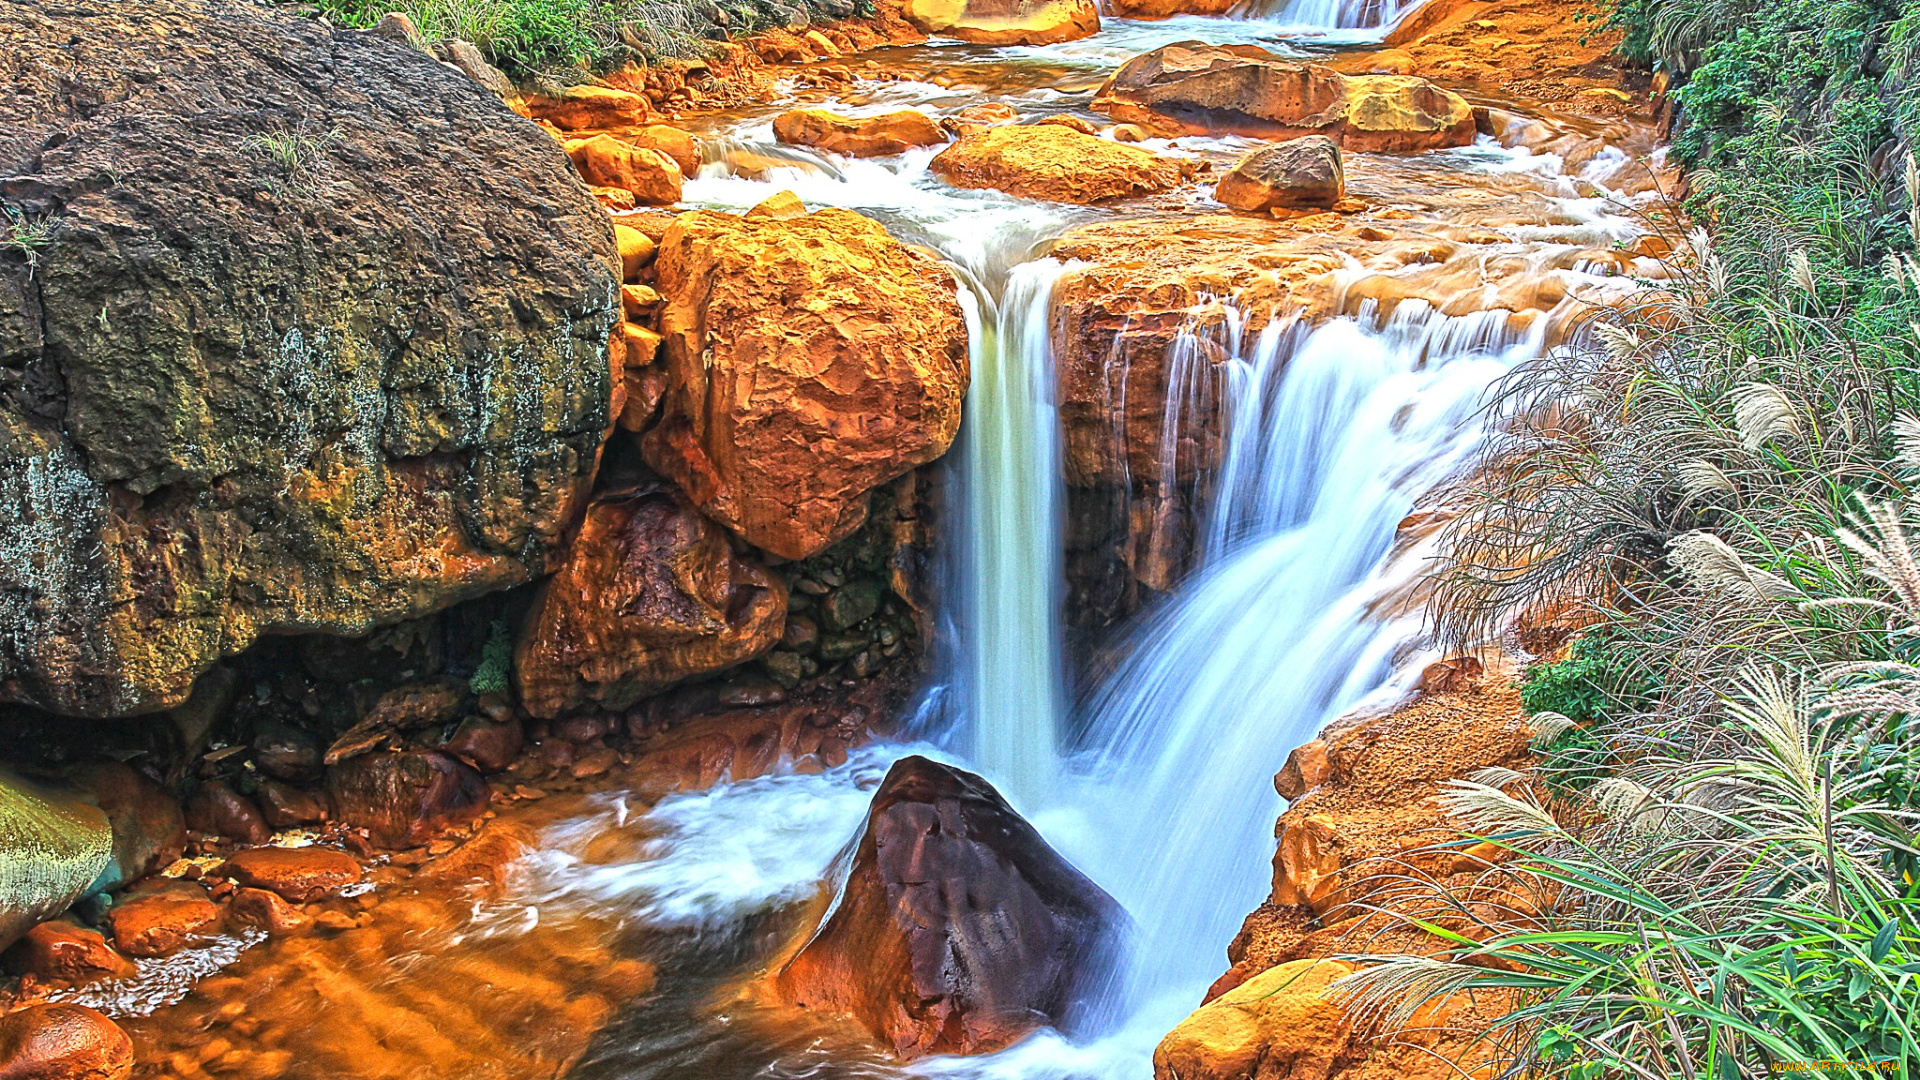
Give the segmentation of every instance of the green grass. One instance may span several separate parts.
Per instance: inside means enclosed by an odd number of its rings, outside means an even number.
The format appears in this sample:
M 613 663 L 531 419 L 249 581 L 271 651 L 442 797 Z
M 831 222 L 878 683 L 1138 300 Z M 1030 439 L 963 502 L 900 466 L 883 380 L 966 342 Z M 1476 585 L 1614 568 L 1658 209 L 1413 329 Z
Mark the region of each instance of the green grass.
M 30 276 L 37 270 L 44 250 L 51 245 L 58 224 L 57 218 L 50 214 L 32 214 L 11 206 L 4 206 L 5 222 L 0 224 L 0 250 L 14 251 L 22 255 L 27 263 Z
M 672 58 L 696 58 L 707 54 L 715 41 L 776 28 L 808 26 L 812 22 L 872 13 L 870 0 L 317 0 L 320 11 L 349 26 L 368 28 L 389 12 L 403 12 L 411 18 L 425 42 L 457 37 L 475 45 L 512 78 L 537 84 L 562 85 L 633 62 L 653 63 Z

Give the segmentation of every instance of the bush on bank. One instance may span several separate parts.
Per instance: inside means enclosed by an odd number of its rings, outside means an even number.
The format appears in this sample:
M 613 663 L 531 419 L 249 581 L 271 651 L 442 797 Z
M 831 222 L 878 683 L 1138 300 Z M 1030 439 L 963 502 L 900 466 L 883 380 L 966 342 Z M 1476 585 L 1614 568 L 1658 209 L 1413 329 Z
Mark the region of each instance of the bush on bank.
M 1666 70 L 1676 82 L 1674 152 L 1692 172 L 1688 212 L 1702 232 L 1679 242 L 1679 279 L 1659 285 L 1641 309 L 1593 325 L 1585 341 L 1515 372 L 1495 405 L 1513 416 L 1457 495 L 1465 511 L 1451 526 L 1454 560 L 1437 578 L 1439 630 L 1458 642 L 1482 637 L 1527 607 L 1582 604 L 1599 623 L 1568 659 L 1535 668 L 1526 686 L 1546 783 L 1489 773 L 1457 786 L 1452 807 L 1470 830 L 1517 855 L 1465 892 L 1441 890 L 1430 927 L 1456 943 L 1450 958 L 1403 957 L 1364 972 L 1345 988 L 1355 1006 L 1404 1024 L 1417 1003 L 1474 986 L 1512 992 L 1521 1007 L 1487 1033 L 1521 1073 L 1564 1078 L 1754 1076 L 1808 1062 L 1875 1063 L 1895 1077 L 1920 1075 L 1920 554 L 1920 210 L 1913 138 L 1920 115 L 1920 0 L 1617 0 L 1608 17 L 1633 57 Z
M 633 61 L 649 63 L 669 58 L 695 58 L 705 55 L 715 41 L 777 28 L 803 28 L 815 20 L 841 19 L 871 13 L 871 0 L 315 0 L 319 11 L 348 26 L 371 27 L 385 14 L 396 11 L 408 14 L 425 39 L 460 38 L 475 44 L 492 62 L 517 79 L 565 83 Z

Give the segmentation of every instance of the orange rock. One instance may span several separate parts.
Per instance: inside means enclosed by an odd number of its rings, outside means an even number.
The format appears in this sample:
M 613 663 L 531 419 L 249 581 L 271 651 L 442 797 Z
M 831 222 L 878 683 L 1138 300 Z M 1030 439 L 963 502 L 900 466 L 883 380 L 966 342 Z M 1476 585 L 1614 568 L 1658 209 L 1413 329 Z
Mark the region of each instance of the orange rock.
M 1262 212 L 1275 208 L 1328 207 L 1338 202 L 1345 194 L 1343 166 L 1339 146 L 1325 136 L 1306 136 L 1248 152 L 1217 185 L 1215 198 L 1234 209 Z
M 200 886 L 181 882 L 159 891 L 123 900 L 110 909 L 107 919 L 119 952 L 136 957 L 152 957 L 165 955 L 178 949 L 192 936 L 211 929 L 219 920 L 219 911 Z
M 1291 802 L 1325 782 L 1331 772 L 1326 744 L 1321 740 L 1315 739 L 1296 748 L 1290 754 L 1282 769 L 1275 777 L 1275 786 L 1278 793 Z
M 450 884 L 480 883 L 496 890 L 504 885 L 509 866 L 534 848 L 535 838 L 531 831 L 496 819 L 490 822 L 471 840 L 452 851 L 426 863 L 416 872 L 415 880 L 444 882 Z
M 1343 961 L 1305 959 L 1279 965 L 1247 981 L 1196 1010 L 1161 1041 L 1154 1053 L 1155 1080 L 1328 1080 L 1352 1037 L 1351 1025 L 1339 1006 L 1328 998 L 1333 983 L 1355 969 Z
M 1316 814 L 1286 825 L 1280 837 L 1274 863 L 1273 903 L 1304 906 L 1324 915 L 1336 902 L 1337 876 L 1344 863 L 1341 849 L 1345 843 L 1330 816 Z
M 1243 0 L 1108 0 L 1108 12 L 1115 16 L 1137 19 L 1163 19 L 1179 15 L 1221 16 L 1230 11 Z
M 1477 657 L 1467 655 L 1455 657 L 1428 665 L 1422 672 L 1418 685 L 1419 689 L 1435 693 L 1442 693 L 1460 690 L 1468 686 L 1484 672 L 1483 664 Z
M 290 903 L 274 892 L 260 888 L 242 888 L 237 890 L 231 902 L 230 911 L 233 918 L 243 924 L 255 926 L 277 936 L 299 932 L 310 924 L 310 920 Z
M 1018 113 L 1010 106 L 1000 103 L 988 102 L 969 106 L 956 113 L 950 118 L 963 124 L 984 127 L 999 126 L 1014 123 L 1018 118 Z
M 133 963 L 113 950 L 101 933 L 63 920 L 53 920 L 36 925 L 8 952 L 11 959 L 22 970 L 43 980 L 71 984 L 79 984 L 103 978 L 124 978 L 134 975 L 137 969 Z
M 131 1074 L 135 1060 L 131 1039 L 115 1022 L 91 1008 L 73 1004 L 31 1005 L 0 1017 L 0 1078 L 7 1080 L 123 1080 Z
M 614 229 L 621 260 L 624 280 L 631 283 L 637 278 L 641 270 L 653 260 L 656 252 L 656 243 L 638 230 L 616 223 Z
M 595 85 L 582 85 L 561 90 L 552 95 L 533 95 L 523 98 L 520 103 L 532 117 L 547 121 L 564 130 L 607 128 L 636 124 L 644 120 L 650 111 L 646 97 L 633 92 Z
M 631 145 L 609 134 L 601 134 L 588 139 L 569 143 L 566 150 L 583 178 L 591 185 L 612 187 L 630 191 L 638 203 L 648 205 L 670 205 L 680 200 L 683 182 L 680 165 L 659 150 Z
M 676 481 L 698 507 L 754 545 L 785 558 L 804 558 L 851 534 L 865 520 L 867 491 L 945 453 L 956 432 L 969 373 L 966 330 L 952 275 L 930 255 L 897 243 L 879 224 L 851 211 L 828 208 L 800 218 L 751 220 L 707 211 L 682 214 L 666 234 L 655 266 L 668 388 L 661 417 L 642 443 L 650 466 Z
M 516 676 L 525 708 L 535 716 L 552 717 L 566 709 L 592 703 L 619 710 L 682 679 L 721 670 L 760 655 L 779 641 L 788 600 L 784 585 L 763 567 L 735 555 L 723 531 L 687 503 L 665 493 L 641 496 L 618 492 L 591 505 L 561 569 L 540 589 L 516 652 Z
M 761 201 L 746 212 L 745 217 L 750 220 L 776 219 L 781 220 L 807 216 L 809 212 L 802 201 L 791 191 L 783 190 Z
M 703 155 L 699 141 L 690 133 L 668 125 L 657 124 L 622 133 L 623 137 L 636 147 L 654 150 L 673 160 L 685 178 L 695 177 L 702 163 Z
M 1416 60 L 1409 54 L 1399 49 L 1386 49 L 1375 53 L 1367 58 L 1364 70 L 1369 73 L 1401 75 L 1413 75 L 1417 69 Z
M 1463 98 L 1417 77 L 1386 75 L 1347 76 L 1327 66 L 1286 62 L 1254 46 L 1214 46 L 1188 42 L 1166 46 L 1128 61 L 1099 90 L 1091 107 L 1119 119 L 1167 134 L 1233 133 L 1274 140 L 1318 133 L 1353 151 L 1397 151 L 1469 145 L 1477 135 L 1473 109 Z
M 904 0 L 900 13 L 911 24 L 924 32 L 975 43 L 994 45 L 1041 45 L 1076 40 L 1097 33 L 1100 28 L 1099 10 L 1094 0 Z
M 1192 164 L 1088 135 L 1060 125 L 990 127 L 964 136 L 933 159 L 931 169 L 948 182 L 966 188 L 994 188 L 1022 197 L 1081 204 L 1171 190 L 1192 174 Z
M 1040 125 L 1054 125 L 1063 126 L 1086 135 L 1098 135 L 1099 129 L 1092 123 L 1077 117 L 1062 114 L 1048 117 L 1039 121 Z
M 351 856 L 335 849 L 316 847 L 295 848 L 275 847 L 255 847 L 235 853 L 223 866 L 223 872 L 242 885 L 269 890 L 293 903 L 307 903 L 335 895 L 361 879 L 361 865 Z
M 774 120 L 774 134 L 783 143 L 809 146 L 835 153 L 858 157 L 898 155 L 913 147 L 939 144 L 945 141 L 945 136 L 931 118 L 919 110 L 905 109 L 877 116 L 845 117 L 823 109 L 795 109 L 782 114 Z

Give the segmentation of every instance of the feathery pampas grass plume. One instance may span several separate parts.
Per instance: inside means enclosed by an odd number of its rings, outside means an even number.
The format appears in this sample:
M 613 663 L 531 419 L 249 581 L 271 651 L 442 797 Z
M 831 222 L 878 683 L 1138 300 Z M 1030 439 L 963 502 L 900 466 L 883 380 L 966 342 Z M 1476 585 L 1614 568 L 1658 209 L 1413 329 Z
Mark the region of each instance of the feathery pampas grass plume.
M 1667 544 L 1668 561 L 1702 592 L 1719 593 L 1749 601 L 1776 600 L 1793 594 L 1793 588 L 1781 578 L 1747 564 L 1740 554 L 1718 537 L 1704 531 L 1693 531 L 1674 538 Z
M 1768 442 L 1789 437 L 1797 437 L 1801 430 L 1797 411 L 1785 392 L 1771 383 L 1755 382 L 1736 387 L 1731 394 L 1735 424 L 1743 445 L 1750 451 L 1758 452 Z

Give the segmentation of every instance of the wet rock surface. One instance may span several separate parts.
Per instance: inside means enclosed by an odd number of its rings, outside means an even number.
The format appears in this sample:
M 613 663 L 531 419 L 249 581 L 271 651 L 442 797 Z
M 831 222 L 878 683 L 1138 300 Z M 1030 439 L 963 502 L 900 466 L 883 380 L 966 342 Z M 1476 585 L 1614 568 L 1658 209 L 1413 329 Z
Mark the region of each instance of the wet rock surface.
M 0 169 L 7 212 L 45 232 L 33 259 L 0 259 L 0 524 L 9 556 L 0 562 L 0 697 L 71 713 L 109 716 L 176 705 L 207 665 L 269 631 L 296 629 L 359 633 L 542 573 L 587 475 L 608 416 L 605 334 L 617 315 L 611 230 L 552 139 L 463 74 L 403 44 L 250 5 L 176 0 L 54 4 L 0 3 L 0 77 L 18 90 L 0 103 Z
M 823 109 L 797 109 L 782 114 L 774 120 L 775 135 L 783 143 L 809 146 L 835 153 L 858 157 L 896 155 L 914 147 L 936 145 L 946 141 L 946 135 L 923 111 L 908 109 L 870 117 L 845 117 Z
M 1307 136 L 1248 152 L 1216 186 L 1215 199 L 1237 209 L 1258 212 L 1279 208 L 1333 207 L 1345 194 L 1345 182 L 1339 146 L 1325 136 Z
M 403 752 L 378 752 L 358 757 L 329 768 L 326 785 L 335 815 L 348 825 L 365 829 L 375 843 L 388 847 L 412 847 L 422 845 L 449 827 L 466 824 L 483 813 L 492 792 L 478 771 L 449 755 L 431 750 L 411 750 Z
M 1046 1023 L 1070 1029 L 1112 959 L 1128 920 L 1118 904 L 1063 859 L 978 776 L 916 756 L 896 762 L 875 795 L 838 903 L 810 941 L 774 978 L 782 999 L 812 1012 L 850 1014 L 893 1054 L 909 1059 L 940 1053 L 980 1053 L 1006 1046 Z
M 848 211 L 828 208 L 803 217 L 754 219 L 697 210 L 676 218 L 663 235 L 656 265 L 666 382 L 661 417 L 643 441 L 647 463 L 676 482 L 696 506 L 748 542 L 783 558 L 805 558 L 854 532 L 865 518 L 867 491 L 945 453 L 956 433 L 969 373 L 966 331 L 952 276 L 929 255 L 895 241 L 878 222 Z
M 0 1076 L 12 1080 L 123 1080 L 131 1074 L 134 1063 L 133 1044 L 127 1034 L 109 1018 L 88 1007 L 66 1004 L 30 1006 L 0 1017 Z

